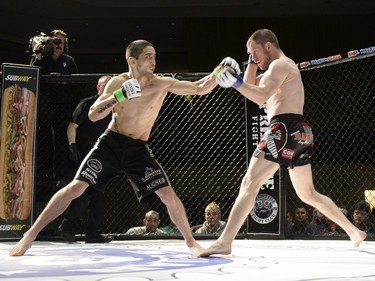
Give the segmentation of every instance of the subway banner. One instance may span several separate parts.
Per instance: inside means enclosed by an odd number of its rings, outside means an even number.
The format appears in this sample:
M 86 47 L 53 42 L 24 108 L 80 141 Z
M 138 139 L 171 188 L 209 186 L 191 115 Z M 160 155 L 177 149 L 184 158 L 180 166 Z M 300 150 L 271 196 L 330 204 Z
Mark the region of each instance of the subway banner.
M 276 180 L 278 172 L 274 177 L 265 182 L 261 188 L 259 193 L 256 198 L 254 206 L 250 213 L 248 218 L 247 229 L 247 234 L 254 234 L 281 235 L 281 214 L 280 210 L 281 198 L 281 193 Z M 263 135 L 269 129 L 269 123 L 267 119 L 266 105 L 260 106 L 246 99 L 246 128 L 247 150 L 247 163 L 249 164 L 253 153 L 256 148 L 258 143 Z
M 35 143 L 36 137 L 37 95 L 39 88 L 39 78 L 40 72 L 38 67 L 26 65 L 3 63 L 1 67 L 2 74 L 1 93 L 1 108 L 0 164 L 0 239 L 17 238 L 21 237 L 30 227 L 32 223 L 32 217 L 34 205 L 34 191 Z

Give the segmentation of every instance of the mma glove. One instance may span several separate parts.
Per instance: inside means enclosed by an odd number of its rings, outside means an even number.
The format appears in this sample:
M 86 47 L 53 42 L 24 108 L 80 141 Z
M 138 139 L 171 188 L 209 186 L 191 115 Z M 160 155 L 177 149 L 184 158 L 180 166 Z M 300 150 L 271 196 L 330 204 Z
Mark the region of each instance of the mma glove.
M 228 70 L 225 70 L 217 75 L 216 78 L 218 85 L 224 88 L 228 88 L 232 87 L 237 89 L 239 87 L 243 84 L 243 80 L 241 76 L 233 74 Z
M 230 57 L 225 57 L 220 64 L 222 66 L 228 66 L 232 68 L 235 72 L 236 75 L 240 75 L 241 73 L 240 67 L 236 60 Z
M 122 84 L 121 88 L 113 92 L 113 94 L 117 102 L 120 103 L 128 99 L 136 98 L 141 96 L 141 91 L 139 83 L 136 79 L 133 78 L 126 81 Z
M 80 159 L 81 157 L 76 145 L 76 143 L 71 143 L 69 146 L 70 153 L 69 155 L 69 159 L 76 164 L 78 164 L 80 163 Z
M 248 64 L 255 64 L 255 60 L 254 62 L 253 57 L 251 53 L 250 52 L 248 60 Z

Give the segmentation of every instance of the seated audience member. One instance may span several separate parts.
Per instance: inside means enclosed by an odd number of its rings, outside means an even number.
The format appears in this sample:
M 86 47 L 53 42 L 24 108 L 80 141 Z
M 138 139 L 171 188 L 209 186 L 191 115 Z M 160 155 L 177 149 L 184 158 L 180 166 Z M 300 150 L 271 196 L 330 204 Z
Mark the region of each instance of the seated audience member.
M 293 227 L 294 223 L 294 219 L 292 214 L 289 210 L 287 213 L 287 229 L 289 234 L 290 229 Z
M 375 232 L 375 226 L 370 222 L 371 208 L 369 204 L 365 201 L 358 201 L 354 207 L 353 214 L 353 223 L 356 227 L 365 232 L 374 234 Z
M 342 232 L 342 229 L 337 226 L 337 225 L 322 214 L 319 210 L 315 209 L 313 211 L 313 215 L 311 223 L 316 226 L 317 234 L 330 235 L 334 235 L 340 232 Z
M 167 234 L 176 235 L 181 235 L 181 233 L 174 223 L 171 221 L 169 225 L 162 227 L 161 230 Z
M 160 222 L 159 213 L 153 210 L 146 212 L 143 222 L 144 226 L 130 228 L 125 234 L 128 235 L 152 235 L 165 234 L 162 230 L 158 228 L 160 224 Z
M 220 208 L 217 204 L 216 202 L 210 202 L 212 203 L 208 204 L 205 210 L 205 221 L 201 227 L 196 230 L 195 231 L 196 234 L 211 234 L 220 235 L 223 230 L 224 230 L 226 223 L 225 221 L 221 221 L 221 212 Z
M 309 222 L 309 216 L 307 211 L 305 207 L 297 207 L 294 212 L 294 225 L 290 228 L 289 233 L 293 235 L 298 234 L 317 234 L 319 233 L 316 226 L 313 224 Z

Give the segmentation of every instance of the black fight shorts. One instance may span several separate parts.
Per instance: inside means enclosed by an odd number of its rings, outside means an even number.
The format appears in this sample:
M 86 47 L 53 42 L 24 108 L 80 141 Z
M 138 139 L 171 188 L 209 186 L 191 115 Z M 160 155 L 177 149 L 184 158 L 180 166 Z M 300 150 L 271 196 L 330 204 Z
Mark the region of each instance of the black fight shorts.
M 129 179 L 135 192 L 139 202 L 151 200 L 155 198 L 155 191 L 163 187 L 170 186 L 169 180 L 162 167 L 154 158 L 151 151 L 148 146 L 147 142 L 130 138 L 112 131 L 108 130 L 100 136 L 97 142 L 82 162 L 74 178 L 88 183 L 92 187 L 99 191 L 104 192 L 107 184 L 112 178 L 120 173 L 125 173 Z
M 276 162 L 291 169 L 296 166 L 302 166 L 311 163 L 311 159 L 313 148 L 313 137 L 312 130 L 309 124 L 305 122 L 303 116 L 296 114 L 283 114 L 272 117 L 270 124 L 270 128 L 265 133 L 254 152 L 252 157 L 258 157 L 261 151 L 265 151 L 265 159 L 274 162 Z

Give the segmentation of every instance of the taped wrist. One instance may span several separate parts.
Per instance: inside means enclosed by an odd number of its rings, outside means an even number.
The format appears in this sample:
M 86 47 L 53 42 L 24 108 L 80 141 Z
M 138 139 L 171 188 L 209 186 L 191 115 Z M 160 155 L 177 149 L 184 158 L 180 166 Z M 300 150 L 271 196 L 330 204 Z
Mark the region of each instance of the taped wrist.
M 117 102 L 120 103 L 126 100 L 127 99 L 123 93 L 123 92 L 122 88 L 119 89 L 113 92 L 113 94 Z
M 236 81 L 233 85 L 232 87 L 236 89 L 242 85 L 243 84 L 243 80 L 241 76 L 236 76 Z
M 221 67 L 220 65 L 216 67 L 214 71 L 214 74 L 216 77 L 219 76 Z
M 248 63 L 249 64 L 255 64 L 254 60 L 253 59 L 252 54 L 249 54 Z

